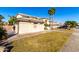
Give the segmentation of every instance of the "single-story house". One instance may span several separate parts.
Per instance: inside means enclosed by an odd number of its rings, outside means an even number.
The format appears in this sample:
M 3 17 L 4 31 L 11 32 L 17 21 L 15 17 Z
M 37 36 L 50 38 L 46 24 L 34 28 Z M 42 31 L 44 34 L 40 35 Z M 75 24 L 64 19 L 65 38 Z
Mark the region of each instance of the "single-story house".
M 28 15 L 22 14 L 17 14 L 16 19 L 17 17 L 17 20 L 15 26 L 15 31 L 17 34 L 21 34 L 32 33 L 37 32 L 44 31 L 44 21 L 43 20 L 39 20 L 39 18 Z
M 54 22 L 50 22 L 50 28 L 53 29 L 58 29 L 56 28 L 60 27 L 60 23 Z

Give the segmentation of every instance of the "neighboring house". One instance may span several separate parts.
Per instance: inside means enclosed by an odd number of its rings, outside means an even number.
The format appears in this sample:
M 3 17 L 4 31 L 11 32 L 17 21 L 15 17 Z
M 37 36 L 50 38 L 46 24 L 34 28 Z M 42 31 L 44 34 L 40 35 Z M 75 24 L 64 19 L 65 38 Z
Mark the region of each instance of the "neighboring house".
M 45 22 L 43 23 L 49 24 L 49 20 L 46 18 L 40 18 Z
M 7 31 L 13 31 L 13 30 L 12 26 L 8 25 L 4 25 L 3 28 Z
M 44 24 L 50 25 L 50 23 L 48 19 L 44 18 L 43 17 Z M 47 30 L 50 30 L 50 26 L 46 26 Z
M 50 22 L 50 27 L 51 29 L 55 29 L 61 26 L 61 24 L 56 22 Z
M 76 27 L 76 29 L 79 29 L 79 22 Z
M 15 32 L 19 34 L 21 34 L 32 33 L 37 32 L 44 31 L 44 21 L 43 20 L 39 20 L 39 18 L 28 15 L 23 14 L 19 14 L 16 16 L 17 20 L 15 26 Z

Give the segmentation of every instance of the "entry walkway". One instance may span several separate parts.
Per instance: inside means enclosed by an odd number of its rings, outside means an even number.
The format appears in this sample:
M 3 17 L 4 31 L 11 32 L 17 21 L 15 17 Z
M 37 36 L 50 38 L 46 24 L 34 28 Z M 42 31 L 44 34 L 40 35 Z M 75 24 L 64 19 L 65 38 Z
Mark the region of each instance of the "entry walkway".
M 76 29 L 76 30 L 72 35 L 70 39 L 60 51 L 61 52 L 79 52 L 79 29 Z

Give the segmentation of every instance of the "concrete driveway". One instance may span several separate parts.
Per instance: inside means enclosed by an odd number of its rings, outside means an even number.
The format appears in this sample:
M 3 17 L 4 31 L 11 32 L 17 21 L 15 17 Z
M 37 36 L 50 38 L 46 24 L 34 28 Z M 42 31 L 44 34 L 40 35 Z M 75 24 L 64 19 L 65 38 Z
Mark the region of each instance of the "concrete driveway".
M 15 31 L 13 31 L 9 30 L 8 32 L 7 30 L 8 37 L 14 36 L 15 35 Z

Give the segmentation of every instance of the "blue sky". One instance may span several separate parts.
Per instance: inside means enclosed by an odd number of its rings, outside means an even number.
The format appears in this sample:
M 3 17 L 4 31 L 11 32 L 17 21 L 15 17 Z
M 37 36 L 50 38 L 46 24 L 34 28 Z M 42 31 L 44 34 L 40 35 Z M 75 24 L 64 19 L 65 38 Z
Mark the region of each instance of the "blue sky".
M 48 18 L 49 17 L 48 12 L 48 10 L 51 8 L 47 7 L 0 7 L 0 14 L 4 16 L 6 18 L 2 20 L 5 21 L 7 21 L 9 18 L 9 16 L 16 16 L 16 14 L 21 13 L 28 14 L 34 16 L 41 17 L 45 18 L 44 17 Z M 56 12 L 54 16 L 54 21 L 57 22 L 63 22 L 67 20 L 74 20 L 78 22 L 79 22 L 79 8 L 77 7 L 56 7 Z
M 79 8 L 77 7 L 58 7 L 60 8 L 56 8 L 55 20 L 59 22 L 63 22 L 69 20 L 71 20 L 79 22 Z

